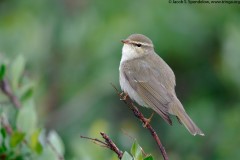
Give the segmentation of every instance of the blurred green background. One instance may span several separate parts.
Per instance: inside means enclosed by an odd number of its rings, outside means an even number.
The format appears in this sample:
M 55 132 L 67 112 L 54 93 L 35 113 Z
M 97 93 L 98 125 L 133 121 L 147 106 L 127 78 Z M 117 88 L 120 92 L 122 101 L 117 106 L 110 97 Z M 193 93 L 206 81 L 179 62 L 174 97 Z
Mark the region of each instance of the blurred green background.
M 133 141 L 131 137 L 136 138 L 146 153 L 152 153 L 156 159 L 160 159 L 161 156 L 152 138 L 148 132 L 134 116 L 124 103 L 120 102 L 118 97 L 111 86 L 111 82 L 119 88 L 118 73 L 122 45 L 120 41 L 133 33 L 141 33 L 147 35 L 154 43 L 156 52 L 170 65 L 175 73 L 177 81 L 176 91 L 179 98 L 190 116 L 205 133 L 205 137 L 191 136 L 185 128 L 174 118 L 174 126 L 169 126 L 160 117 L 155 114 L 152 123 L 162 141 L 170 158 L 176 160 L 205 160 L 240 159 L 239 149 L 240 145 L 240 97 L 240 10 L 239 5 L 215 4 L 202 5 L 198 4 L 169 4 L 168 1 L 144 0 L 99 1 L 87 0 L 42 0 L 38 1 L 26 0 L 0 0 L 0 58 L 12 59 L 21 53 L 27 59 L 27 73 L 36 82 L 34 94 L 41 123 L 49 129 L 55 129 L 63 139 L 66 149 L 65 158 L 73 160 L 116 159 L 114 153 L 80 138 L 80 134 L 99 138 L 99 131 L 106 132 L 122 150 L 129 150 Z M 148 118 L 152 110 L 140 108 Z

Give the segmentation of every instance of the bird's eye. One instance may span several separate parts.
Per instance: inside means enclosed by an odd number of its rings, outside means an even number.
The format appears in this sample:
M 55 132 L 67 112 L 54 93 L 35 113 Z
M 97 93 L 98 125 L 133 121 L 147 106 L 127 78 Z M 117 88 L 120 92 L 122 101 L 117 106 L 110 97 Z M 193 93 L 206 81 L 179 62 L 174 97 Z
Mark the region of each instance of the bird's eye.
M 137 47 L 141 47 L 143 45 L 139 43 L 136 44 Z

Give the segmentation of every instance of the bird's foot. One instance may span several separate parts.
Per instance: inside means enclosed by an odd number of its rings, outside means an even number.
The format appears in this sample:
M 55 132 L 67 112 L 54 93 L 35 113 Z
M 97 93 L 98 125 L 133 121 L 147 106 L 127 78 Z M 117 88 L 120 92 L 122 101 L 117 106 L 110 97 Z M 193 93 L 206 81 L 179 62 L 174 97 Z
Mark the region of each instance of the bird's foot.
M 127 93 L 123 92 L 121 92 L 120 95 L 120 100 L 126 101 L 125 100 L 127 99 L 128 95 Z
M 150 124 L 152 117 L 153 119 L 154 112 L 152 112 L 151 116 L 149 118 L 145 118 L 145 123 L 143 125 L 144 128 L 146 128 L 148 124 L 149 125 Z

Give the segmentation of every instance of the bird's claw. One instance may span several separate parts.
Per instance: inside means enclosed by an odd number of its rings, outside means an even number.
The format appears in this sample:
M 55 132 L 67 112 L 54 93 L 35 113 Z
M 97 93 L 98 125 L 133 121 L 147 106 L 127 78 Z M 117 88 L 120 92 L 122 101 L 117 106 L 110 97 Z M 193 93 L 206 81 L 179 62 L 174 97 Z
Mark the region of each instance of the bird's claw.
M 149 125 L 150 124 L 152 117 L 153 119 L 154 111 L 149 118 L 145 118 L 145 123 L 144 121 L 143 127 L 146 128 L 148 124 Z
M 120 100 L 126 101 L 125 100 L 127 99 L 128 95 L 127 93 L 123 92 L 121 93 L 120 94 Z

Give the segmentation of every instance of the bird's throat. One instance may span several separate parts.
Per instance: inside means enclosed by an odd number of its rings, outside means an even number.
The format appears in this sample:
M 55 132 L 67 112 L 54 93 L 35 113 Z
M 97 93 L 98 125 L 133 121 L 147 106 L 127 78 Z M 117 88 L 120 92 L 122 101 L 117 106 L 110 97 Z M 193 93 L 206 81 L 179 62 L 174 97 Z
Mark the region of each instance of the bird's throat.
M 133 47 L 127 44 L 124 44 L 123 48 L 122 49 L 122 54 L 121 63 L 127 60 L 131 60 L 132 59 L 140 57 L 139 56 L 139 55 Z

